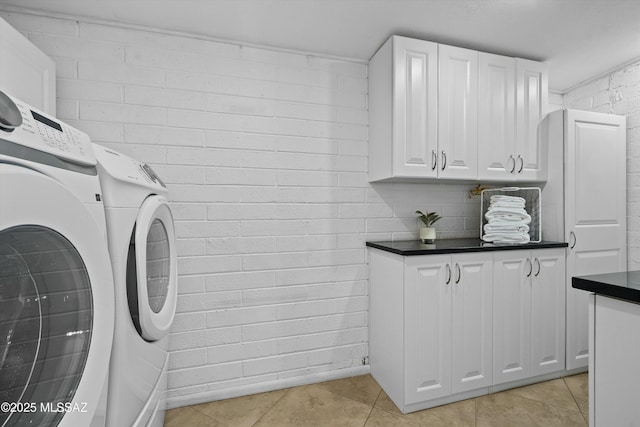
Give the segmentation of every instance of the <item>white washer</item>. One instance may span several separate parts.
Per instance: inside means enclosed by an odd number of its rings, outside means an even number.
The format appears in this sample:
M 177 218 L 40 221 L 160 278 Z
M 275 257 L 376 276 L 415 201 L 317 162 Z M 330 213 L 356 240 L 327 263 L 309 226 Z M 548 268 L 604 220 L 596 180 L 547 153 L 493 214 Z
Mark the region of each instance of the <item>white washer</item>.
M 115 290 L 116 319 L 110 372 L 107 425 L 112 427 L 162 425 L 164 418 L 164 394 L 167 386 L 168 344 L 168 335 L 175 313 L 177 297 L 177 259 L 173 218 L 167 200 L 167 189 L 150 167 L 122 154 L 98 145 L 94 145 L 98 164 L 98 170 L 103 190 L 109 248 L 112 260 Z
M 0 426 L 28 425 L 57 426 L 96 426 L 105 424 L 108 370 L 114 325 L 114 289 L 106 238 L 105 219 L 94 151 L 87 135 L 23 103 L 0 92 L 0 403 Z

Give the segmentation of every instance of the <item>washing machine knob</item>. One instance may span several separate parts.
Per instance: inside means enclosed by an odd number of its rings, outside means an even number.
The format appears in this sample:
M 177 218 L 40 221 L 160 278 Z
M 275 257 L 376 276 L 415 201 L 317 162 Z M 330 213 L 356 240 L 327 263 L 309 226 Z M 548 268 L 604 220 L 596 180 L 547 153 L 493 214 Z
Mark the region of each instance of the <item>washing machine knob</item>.
M 0 91 L 0 130 L 7 132 L 11 132 L 22 124 L 23 119 L 20 111 L 12 99 L 7 96 L 4 92 Z

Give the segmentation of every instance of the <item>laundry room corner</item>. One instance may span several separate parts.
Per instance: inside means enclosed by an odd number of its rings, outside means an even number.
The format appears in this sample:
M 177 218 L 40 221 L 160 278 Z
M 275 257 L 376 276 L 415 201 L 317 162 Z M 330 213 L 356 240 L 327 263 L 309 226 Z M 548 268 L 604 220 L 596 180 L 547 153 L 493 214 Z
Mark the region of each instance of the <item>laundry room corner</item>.
M 0 10 L 0 15 L 55 61 L 57 76 L 57 114 L 60 119 L 90 134 L 92 141 L 151 165 L 168 186 L 170 206 L 175 216 L 179 275 L 177 315 L 171 332 L 168 402 L 172 407 L 369 372 L 362 360 L 368 355 L 368 269 L 364 242 L 368 239 L 414 238 L 417 234 L 416 209 L 435 209 L 443 214 L 439 237 L 475 237 L 479 231 L 479 207 L 468 195 L 469 185 L 390 183 L 369 184 L 367 174 L 367 67 L 366 62 L 222 41 L 159 30 L 23 12 Z

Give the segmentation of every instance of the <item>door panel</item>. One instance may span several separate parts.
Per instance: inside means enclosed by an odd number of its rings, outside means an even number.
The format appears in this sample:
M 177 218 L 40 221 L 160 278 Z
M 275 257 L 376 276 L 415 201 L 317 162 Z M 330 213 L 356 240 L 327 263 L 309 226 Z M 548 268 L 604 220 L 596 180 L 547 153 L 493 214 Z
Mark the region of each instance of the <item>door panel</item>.
M 452 260 L 454 264 L 452 285 L 453 300 L 452 335 L 453 339 L 452 352 L 453 363 L 452 370 L 452 392 L 456 393 L 492 385 L 492 358 L 493 350 L 492 346 L 493 304 L 493 254 L 479 254 L 475 253 L 467 255 L 455 255 Z
M 532 376 L 558 371 L 564 369 L 565 361 L 565 249 L 548 249 L 532 251 L 534 259 L 534 269 L 532 282 L 531 309 L 532 356 Z
M 479 83 L 478 136 L 478 178 L 483 179 L 504 181 L 513 180 L 515 175 L 510 172 L 515 169 L 515 148 L 514 144 L 515 136 L 515 62 L 514 58 L 484 53 L 479 53 Z
M 437 173 L 433 165 L 433 159 L 432 152 L 437 150 L 437 44 L 423 41 L 397 37 L 394 41 L 393 50 L 395 71 L 394 80 L 394 163 L 394 172 L 395 176 L 420 177 L 436 177 Z
M 439 160 L 438 171 L 438 176 L 445 178 L 477 178 L 477 128 L 478 108 L 477 104 L 478 96 L 478 52 L 450 46 L 440 45 L 438 54 L 439 58 L 438 137 Z
M 530 373 L 531 357 L 530 307 L 531 301 L 531 291 L 529 277 L 532 273 L 532 266 L 528 251 L 509 251 L 503 253 L 494 263 L 494 368 L 493 372 L 494 384 L 498 384 L 528 377 Z
M 429 256 L 426 261 L 421 257 L 407 257 L 405 271 L 405 317 L 406 375 L 406 403 L 410 404 L 451 394 L 451 280 L 446 284 L 450 276 L 450 256 Z
M 517 162 L 515 174 L 517 180 L 536 180 L 546 178 L 546 160 L 547 152 L 538 131 L 540 123 L 547 109 L 548 97 L 547 69 L 544 63 L 516 58 L 516 158 Z
M 567 370 L 586 367 L 588 363 L 588 293 L 571 288 L 571 277 L 576 276 L 622 271 L 626 269 L 626 136 L 625 117 L 590 112 L 567 110 L 565 114 L 565 188 L 566 238 L 570 245 L 567 258 Z

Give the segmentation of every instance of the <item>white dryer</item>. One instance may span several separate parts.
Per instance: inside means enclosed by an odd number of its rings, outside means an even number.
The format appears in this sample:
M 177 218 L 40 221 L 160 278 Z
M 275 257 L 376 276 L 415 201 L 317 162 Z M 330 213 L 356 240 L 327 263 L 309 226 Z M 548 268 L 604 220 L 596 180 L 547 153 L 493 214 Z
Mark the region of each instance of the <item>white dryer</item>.
M 173 217 L 168 204 L 166 187 L 150 167 L 118 152 L 94 144 L 104 198 L 109 248 L 112 260 L 115 290 L 116 319 L 110 371 L 107 425 L 112 427 L 157 425 L 162 426 L 164 418 L 164 395 L 167 386 L 168 334 L 175 314 L 177 298 L 177 258 Z
M 114 290 L 106 239 L 105 217 L 93 148 L 87 135 L 23 103 L 0 92 L 0 403 L 0 426 L 75 426 L 105 425 L 108 369 L 114 327 Z

